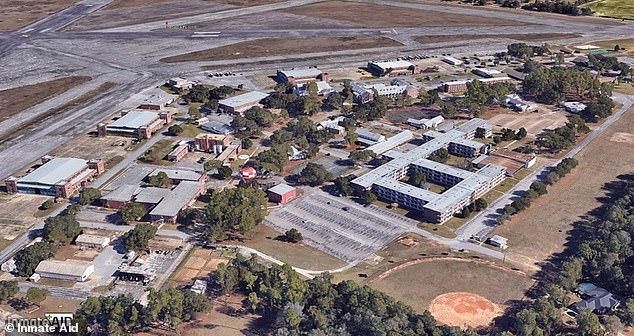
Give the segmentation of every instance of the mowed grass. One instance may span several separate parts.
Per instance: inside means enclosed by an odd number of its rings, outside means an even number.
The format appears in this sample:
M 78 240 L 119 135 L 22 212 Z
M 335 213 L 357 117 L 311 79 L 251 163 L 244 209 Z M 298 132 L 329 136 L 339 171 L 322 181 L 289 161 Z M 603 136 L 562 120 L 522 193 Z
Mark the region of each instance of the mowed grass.
M 452 292 L 466 292 L 478 294 L 500 305 L 507 305 L 513 300 L 518 300 L 524 298 L 524 293 L 534 282 L 527 276 L 507 269 L 474 262 L 470 260 L 443 260 L 425 261 L 397 270 L 383 279 L 373 282 L 371 286 L 413 307 L 416 311 L 421 313 L 429 308 L 431 301 L 439 295 Z
M 597 138 L 576 157 L 580 164 L 570 174 L 549 188 L 548 193 L 536 199 L 528 209 L 512 217 L 510 221 L 495 229 L 494 233 L 508 238 L 507 260 L 529 268 L 537 269 L 536 264 L 547 259 L 553 254 L 563 251 L 574 223 L 580 221 L 601 204 L 599 199 L 605 195 L 603 188 L 605 183 L 616 180 L 618 175 L 632 172 L 632 158 L 634 158 L 634 146 L 630 143 L 616 140 L 620 137 L 614 137 L 617 132 L 621 137 L 634 133 L 631 125 L 634 123 L 634 108 L 632 108 L 618 121 L 609 128 L 604 134 Z
M 608 17 L 627 19 L 634 19 L 634 2 L 630 0 L 598 0 L 593 2 L 585 4 L 583 7 L 590 8 L 593 12 L 594 15 Z

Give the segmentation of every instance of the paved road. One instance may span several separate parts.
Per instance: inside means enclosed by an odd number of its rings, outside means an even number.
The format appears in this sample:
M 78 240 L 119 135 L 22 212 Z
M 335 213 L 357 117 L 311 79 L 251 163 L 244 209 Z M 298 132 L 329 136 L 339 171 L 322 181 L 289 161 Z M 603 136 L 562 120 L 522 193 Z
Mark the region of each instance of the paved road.
M 472 236 L 476 235 L 483 237 L 494 229 L 497 224 L 497 218 L 501 213 L 503 208 L 521 195 L 529 189 L 531 183 L 538 180 L 544 181 L 550 170 L 562 160 L 559 160 L 551 166 L 545 166 L 540 168 L 523 179 L 508 192 L 494 202 L 486 209 L 470 220 L 457 230 L 457 240 L 468 241 Z M 613 99 L 617 102 L 621 103 L 622 107 L 605 120 L 602 124 L 591 132 L 571 150 L 563 158 L 569 158 L 573 157 L 590 144 L 595 139 L 602 134 L 615 122 L 621 118 L 634 103 L 634 96 L 629 96 L 618 93 L 614 93 Z

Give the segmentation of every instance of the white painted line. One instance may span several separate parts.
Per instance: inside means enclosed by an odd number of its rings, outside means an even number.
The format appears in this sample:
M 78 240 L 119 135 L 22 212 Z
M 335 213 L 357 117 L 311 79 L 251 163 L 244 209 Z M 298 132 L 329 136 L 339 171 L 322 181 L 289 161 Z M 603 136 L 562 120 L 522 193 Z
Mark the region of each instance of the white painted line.
M 51 28 L 46 28 L 48 29 L 44 29 L 39 32 L 41 33 L 45 33 L 50 31 L 51 30 L 53 29 Z
M 193 35 L 190 37 L 195 38 L 213 38 L 221 36 L 219 35 Z
M 26 30 L 25 29 L 24 33 L 27 33 L 34 30 L 34 28 L 30 28 Z
M 202 34 L 206 35 L 211 34 L 221 34 L 221 32 L 193 32 L 193 34 Z

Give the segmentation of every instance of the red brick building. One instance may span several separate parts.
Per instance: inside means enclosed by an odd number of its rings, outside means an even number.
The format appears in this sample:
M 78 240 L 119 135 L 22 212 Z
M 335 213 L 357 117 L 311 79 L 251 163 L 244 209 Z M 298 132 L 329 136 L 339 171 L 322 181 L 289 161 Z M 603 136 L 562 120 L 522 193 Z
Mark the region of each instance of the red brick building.
M 281 204 L 285 204 L 291 201 L 297 197 L 297 188 L 290 186 L 286 184 L 282 183 L 275 186 L 267 190 L 267 193 L 270 201 L 276 203 Z

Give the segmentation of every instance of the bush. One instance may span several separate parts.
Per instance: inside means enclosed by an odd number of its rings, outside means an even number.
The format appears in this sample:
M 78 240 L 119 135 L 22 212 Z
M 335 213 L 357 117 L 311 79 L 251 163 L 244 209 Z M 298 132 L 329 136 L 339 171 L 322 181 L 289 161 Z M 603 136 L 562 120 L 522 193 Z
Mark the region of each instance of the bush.
M 168 128 L 168 133 L 173 136 L 176 136 L 182 133 L 183 132 L 183 128 L 179 125 L 173 125 Z
M 41 210 L 46 210 L 51 209 L 54 205 L 54 201 L 52 199 L 48 199 L 42 203 L 39 208 Z
M 99 189 L 93 188 L 85 188 L 80 192 L 79 199 L 79 203 L 82 205 L 86 205 L 90 204 L 101 197 L 101 192 Z
M 293 228 L 292 228 L 284 233 L 284 240 L 291 243 L 297 243 L 303 240 L 303 236 L 302 235 L 297 229 Z
M 227 166 L 222 166 L 218 168 L 218 175 L 220 179 L 225 179 L 229 178 L 232 174 L 233 172 L 231 168 Z

